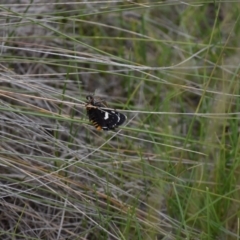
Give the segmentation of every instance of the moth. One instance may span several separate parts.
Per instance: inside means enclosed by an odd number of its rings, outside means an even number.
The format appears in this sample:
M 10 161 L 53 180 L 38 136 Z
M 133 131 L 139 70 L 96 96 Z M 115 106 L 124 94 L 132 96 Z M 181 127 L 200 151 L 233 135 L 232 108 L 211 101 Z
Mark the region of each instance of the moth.
M 124 123 L 125 122 L 127 118 L 124 114 L 120 113 L 113 109 L 109 109 L 106 103 L 102 100 L 98 98 L 93 97 L 92 95 L 89 95 L 85 97 L 87 98 L 86 106 L 87 114 L 89 118 L 89 121 L 94 125 L 97 130 L 113 130 Z

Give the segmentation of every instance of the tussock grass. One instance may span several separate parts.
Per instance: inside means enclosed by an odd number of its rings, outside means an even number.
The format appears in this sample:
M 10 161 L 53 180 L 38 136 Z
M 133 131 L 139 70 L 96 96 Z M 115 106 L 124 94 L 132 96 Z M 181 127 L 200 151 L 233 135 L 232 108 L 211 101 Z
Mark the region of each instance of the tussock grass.
M 0 4 L 1 68 L 0 76 L 1 126 L 0 173 L 1 194 L 0 233 L 1 239 L 197 239 L 239 239 L 239 195 L 238 191 L 239 169 L 239 82 L 238 78 L 239 62 L 239 2 L 217 1 L 182 2 L 174 1 L 122 1 L 82 2 L 68 3 L 64 1 L 36 1 L 28 2 L 11 0 Z M 91 93 L 104 98 L 110 106 L 128 115 L 126 125 L 114 131 L 99 132 L 88 122 L 85 109 L 85 96 Z

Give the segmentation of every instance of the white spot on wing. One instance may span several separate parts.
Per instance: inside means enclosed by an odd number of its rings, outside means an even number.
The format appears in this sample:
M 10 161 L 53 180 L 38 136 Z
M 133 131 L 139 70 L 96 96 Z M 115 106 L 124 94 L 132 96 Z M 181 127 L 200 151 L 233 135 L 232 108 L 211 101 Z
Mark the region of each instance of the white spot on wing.
M 113 115 L 114 113 L 115 117 L 116 115 L 118 119 L 117 122 L 121 121 L 120 120 L 120 116 L 119 113 L 115 112 L 116 111 L 111 111 Z M 115 125 L 116 125 L 116 124 L 115 123 Z
M 109 118 L 109 113 L 107 112 L 105 112 L 104 119 L 105 120 Z

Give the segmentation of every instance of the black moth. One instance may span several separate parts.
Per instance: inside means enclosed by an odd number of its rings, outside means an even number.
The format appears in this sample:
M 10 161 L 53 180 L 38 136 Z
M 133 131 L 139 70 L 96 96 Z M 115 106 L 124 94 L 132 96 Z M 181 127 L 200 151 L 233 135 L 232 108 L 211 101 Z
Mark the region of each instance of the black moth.
M 87 96 L 86 97 L 87 101 L 86 106 L 87 114 L 89 118 L 89 121 L 93 123 L 97 130 L 113 130 L 117 127 L 123 124 L 127 118 L 125 115 L 118 112 L 112 109 L 106 109 L 107 107 L 106 103 L 104 101 L 100 100 L 96 100 L 93 96 L 89 95 Z

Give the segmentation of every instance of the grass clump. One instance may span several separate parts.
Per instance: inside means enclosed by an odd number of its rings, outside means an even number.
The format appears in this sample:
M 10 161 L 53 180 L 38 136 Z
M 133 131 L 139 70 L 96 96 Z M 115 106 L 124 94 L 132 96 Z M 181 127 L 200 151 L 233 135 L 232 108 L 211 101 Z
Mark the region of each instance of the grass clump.
M 239 128 L 238 124 L 239 94 L 238 72 L 239 2 L 204 1 L 196 2 L 147 1 L 129 2 L 83 2 L 69 3 L 58 1 L 34 1 L 27 3 L 12 0 L 0 5 L 1 61 L 1 149 L 0 156 L 1 208 L 0 235 L 2 239 L 193 239 L 239 239 L 239 196 L 238 192 L 239 166 Z M 98 132 L 88 121 L 85 110 L 86 96 L 92 93 L 104 98 L 109 106 L 129 116 L 126 125 L 114 131 Z

